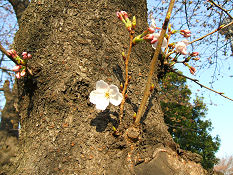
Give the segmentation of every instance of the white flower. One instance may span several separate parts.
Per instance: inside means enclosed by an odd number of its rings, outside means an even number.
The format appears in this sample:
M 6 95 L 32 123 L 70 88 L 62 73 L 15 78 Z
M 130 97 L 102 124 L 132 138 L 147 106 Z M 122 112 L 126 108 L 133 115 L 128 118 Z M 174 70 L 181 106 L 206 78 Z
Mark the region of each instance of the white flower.
M 153 33 L 154 37 L 152 41 L 151 42 L 153 48 L 156 49 L 158 39 L 160 35 L 160 33 Z M 167 45 L 167 40 L 168 39 L 164 38 L 161 48 L 165 48 Z
M 123 98 L 123 96 L 119 91 L 118 87 L 114 85 L 109 85 L 105 82 L 102 80 L 98 81 L 97 80 L 96 86 L 96 90 L 92 91 L 90 94 L 90 102 L 96 105 L 96 108 L 100 110 L 105 110 L 109 104 L 109 102 L 116 106 L 118 106 L 121 102 Z
M 187 53 L 187 47 L 189 43 L 189 41 L 187 40 L 183 40 L 178 42 L 175 44 L 175 47 L 177 51 L 178 52 L 184 55 L 188 54 Z

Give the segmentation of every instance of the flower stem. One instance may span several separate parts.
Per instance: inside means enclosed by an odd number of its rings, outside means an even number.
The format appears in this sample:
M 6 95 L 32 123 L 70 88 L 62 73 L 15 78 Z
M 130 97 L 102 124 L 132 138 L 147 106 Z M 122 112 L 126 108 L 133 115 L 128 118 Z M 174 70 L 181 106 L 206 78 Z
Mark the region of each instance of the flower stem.
M 132 48 L 132 45 L 134 44 L 132 44 L 134 32 L 132 30 L 130 33 L 130 39 L 129 48 L 125 62 L 125 80 L 124 87 L 122 91 L 123 98 L 120 106 L 120 124 L 121 124 L 123 116 L 124 105 L 126 98 L 125 96 L 129 81 L 128 68 L 128 63 L 129 61 Z
M 151 84 L 152 80 L 153 74 L 154 73 L 158 58 L 159 55 L 161 50 L 162 43 L 164 39 L 165 34 L 168 27 L 169 19 L 170 21 L 171 14 L 175 1 L 176 0 L 171 0 L 169 6 L 166 16 L 166 17 L 164 21 L 162 29 L 155 52 L 152 60 L 150 64 L 150 70 L 148 76 L 146 87 L 144 91 L 144 94 L 140 105 L 138 110 L 134 124 L 136 126 L 138 126 L 140 122 L 144 109 L 148 100 L 148 98 L 151 92 L 150 91 Z

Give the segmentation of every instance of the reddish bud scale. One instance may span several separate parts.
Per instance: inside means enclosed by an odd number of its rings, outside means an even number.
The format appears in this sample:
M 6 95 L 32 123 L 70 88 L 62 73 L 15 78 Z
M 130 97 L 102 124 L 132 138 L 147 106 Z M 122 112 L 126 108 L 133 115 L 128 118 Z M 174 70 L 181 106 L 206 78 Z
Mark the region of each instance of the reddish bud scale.
M 133 121 L 137 120 L 136 119 L 136 113 L 134 113 L 133 117 Z
M 128 78 L 128 81 L 129 83 L 132 77 L 130 75 Z
M 153 91 L 155 87 L 154 88 L 154 84 L 152 84 L 150 88 L 151 93 Z
M 126 57 L 124 52 L 122 52 L 122 57 L 125 62 L 126 58 Z
M 123 84 L 121 82 L 120 86 L 120 90 L 123 91 Z

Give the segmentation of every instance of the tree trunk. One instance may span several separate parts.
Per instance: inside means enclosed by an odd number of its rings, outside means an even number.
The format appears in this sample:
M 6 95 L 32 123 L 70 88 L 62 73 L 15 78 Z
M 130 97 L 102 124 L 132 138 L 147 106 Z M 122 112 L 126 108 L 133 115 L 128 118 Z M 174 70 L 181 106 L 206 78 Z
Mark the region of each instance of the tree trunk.
M 116 18 L 116 11 L 124 10 L 137 17 L 137 31 L 142 32 L 147 26 L 147 13 L 146 0 L 98 0 L 47 0 L 45 1 L 36 1 L 31 3 L 21 18 L 20 28 L 15 37 L 15 47 L 18 52 L 29 51 L 34 55 L 28 64 L 35 76 L 19 80 L 19 89 L 20 93 L 19 106 L 21 119 L 20 140 L 20 151 L 17 158 L 16 170 L 12 174 L 38 175 L 53 174 L 123 174 L 145 174 L 146 169 L 151 170 L 152 175 L 155 171 L 150 166 L 157 163 L 164 164 L 163 158 L 170 163 L 174 162 L 169 156 L 175 159 L 177 148 L 164 123 L 156 89 L 151 96 L 141 125 L 140 139 L 136 141 L 129 140 L 125 135 L 117 137 L 113 135 L 113 126 L 117 128 L 119 119 L 119 108 L 111 105 L 103 112 L 96 110 L 94 105 L 89 102 L 89 93 L 95 89 L 95 83 L 99 80 L 103 80 L 111 84 L 119 85 L 124 82 L 124 64 L 121 57 L 121 51 L 127 51 L 128 42 L 128 35 L 124 25 Z M 148 43 L 144 43 L 134 46 L 129 67 L 132 78 L 127 92 L 128 96 L 123 123 L 126 130 L 132 124 L 134 111 L 136 112 L 142 97 L 150 61 L 153 51 Z M 171 173 L 157 166 L 157 171 L 161 174 Z M 173 166 L 172 171 L 176 171 Z M 167 167 L 170 167 L 168 162 Z
M 16 155 L 16 154 L 18 147 L 18 142 L 17 140 L 18 136 L 18 132 L 19 116 L 17 110 L 16 111 L 17 105 L 17 88 L 15 83 L 14 91 L 11 91 L 9 86 L 10 82 L 6 80 L 2 89 L 1 89 L 4 93 L 4 94 L 6 101 L 4 109 L 1 112 L 0 133 L 0 174 L 3 175 L 8 173 L 11 169 L 13 160 Z

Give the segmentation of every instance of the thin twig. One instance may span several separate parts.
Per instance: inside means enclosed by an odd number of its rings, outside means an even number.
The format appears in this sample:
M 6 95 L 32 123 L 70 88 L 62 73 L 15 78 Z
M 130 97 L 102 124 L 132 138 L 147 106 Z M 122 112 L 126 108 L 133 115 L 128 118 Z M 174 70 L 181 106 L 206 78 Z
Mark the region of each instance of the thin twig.
M 12 61 L 17 65 L 18 65 L 17 61 L 14 59 L 12 59 L 14 58 L 10 56 L 6 50 L 1 44 L 0 42 L 0 51 L 4 54 Z
M 213 0 L 208 0 L 208 2 L 209 2 L 213 5 L 217 7 L 223 11 L 232 19 L 233 19 L 233 17 L 229 14 L 227 10 L 222 7 L 214 2 Z
M 163 24 L 162 30 L 160 34 L 154 55 L 152 60 L 150 64 L 150 70 L 148 76 L 147 83 L 145 88 L 143 97 L 137 113 L 136 118 L 134 124 L 135 126 L 139 125 L 141 118 L 150 94 L 151 85 L 152 81 L 153 73 L 154 73 L 158 58 L 161 51 L 162 42 L 163 42 L 166 31 L 168 27 L 168 25 L 171 15 L 172 11 L 175 1 L 176 0 L 171 0 L 169 6 L 166 16 L 166 17 Z
M 0 67 L 1 70 L 5 71 L 9 71 L 14 72 L 10 69 L 4 68 L 5 67 Z
M 231 101 L 233 101 L 233 99 L 230 98 L 222 94 L 224 94 L 224 93 L 216 91 L 200 83 L 199 84 L 199 80 L 191 78 L 180 73 L 179 73 L 173 69 L 170 69 L 170 70 L 178 75 L 188 79 L 194 82 L 200 86 L 202 88 L 203 87 L 213 92 L 218 94 L 223 97 Z
M 233 24 L 233 21 L 232 21 L 226 25 L 222 26 L 221 26 L 217 29 L 216 29 L 213 31 L 197 39 L 190 42 L 188 43 L 191 44 L 197 41 L 201 40 L 206 37 L 216 32 L 229 26 Z
M 128 64 L 130 57 L 132 46 L 133 36 L 134 32 L 130 32 L 130 39 L 129 48 L 125 62 L 125 80 L 124 87 L 122 91 L 123 98 L 120 106 L 120 124 L 121 124 L 123 116 L 124 105 L 126 97 L 125 96 L 129 81 L 128 68 Z

